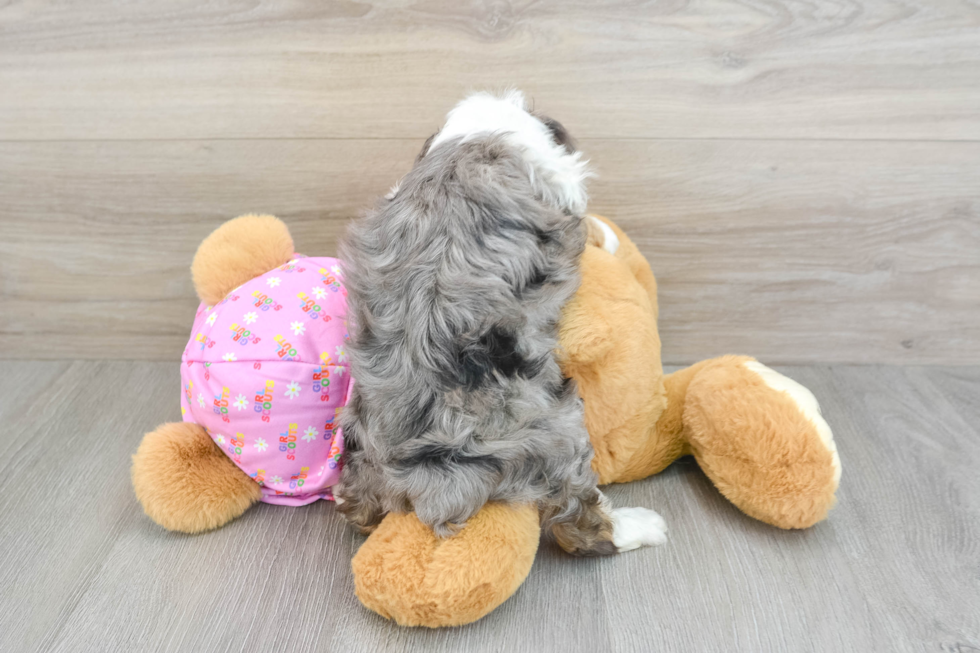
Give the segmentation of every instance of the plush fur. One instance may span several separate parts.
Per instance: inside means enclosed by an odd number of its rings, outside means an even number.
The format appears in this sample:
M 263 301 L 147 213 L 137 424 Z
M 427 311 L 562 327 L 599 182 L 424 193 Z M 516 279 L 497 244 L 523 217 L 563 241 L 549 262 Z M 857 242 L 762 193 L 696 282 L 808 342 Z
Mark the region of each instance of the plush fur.
M 480 94 L 467 99 L 449 114 L 445 128 L 429 143 L 412 170 L 377 210 L 352 225 L 341 249 L 350 309 L 352 375 L 357 381 L 342 420 L 347 451 L 342 479 L 336 494 L 343 500 L 341 511 L 356 525 L 369 531 L 389 512 L 410 511 L 442 537 L 456 532 L 488 502 L 535 503 L 563 549 L 582 555 L 614 554 L 612 515 L 601 502 L 591 464 L 592 453 L 574 383 L 564 380 L 555 358 L 559 312 L 578 287 L 578 263 L 586 238 L 580 215 L 585 202 L 584 169 L 578 155 L 544 121 L 528 112 L 519 93 L 499 98 Z
M 395 619 L 402 626 L 445 626 L 466 624 L 479 619 L 505 600 L 520 586 L 532 566 L 539 540 L 538 510 L 531 506 L 515 507 L 493 503 L 484 507 L 456 537 L 445 539 L 438 537 L 412 513 L 391 514 L 362 546 L 352 560 L 357 595 L 364 605 L 385 617 Z M 475 548 L 481 552 L 478 557 L 468 557 Z
M 615 255 L 605 251 L 600 230 L 592 232 L 592 244 L 583 255 L 583 286 L 563 314 L 561 340 L 568 355 L 562 362 L 564 372 L 576 379 L 585 402 L 586 422 L 596 453 L 593 463 L 602 483 L 627 482 L 656 474 L 682 455 L 692 454 L 722 493 L 747 514 L 781 528 L 805 528 L 823 519 L 832 505 L 839 480 L 840 465 L 829 429 L 819 416 L 819 408 L 809 391 L 746 357 L 728 356 L 705 361 L 667 376 L 662 375 L 656 326 L 656 287 L 648 264 L 625 234 L 610 221 L 600 218 L 619 243 Z M 757 366 L 789 388 L 796 386 L 804 395 L 795 397 L 771 386 L 751 366 Z
M 691 450 L 701 468 L 723 494 L 746 514 L 782 528 L 805 528 L 825 518 L 834 503 L 839 478 L 833 450 L 820 437 L 817 424 L 809 418 L 790 394 L 772 389 L 762 377 L 745 364 L 755 360 L 747 357 L 727 356 L 710 360 L 693 378 L 688 387 L 684 418 Z
M 264 273 L 289 261 L 294 255 L 294 245 L 287 227 L 279 219 L 269 215 L 245 215 L 226 222 L 208 236 L 200 245 L 191 266 L 192 277 L 197 293 L 201 300 L 210 305 L 217 304 L 230 292 L 244 283 Z
M 575 378 L 585 405 L 585 420 L 594 449 L 593 468 L 604 483 L 630 481 L 658 472 L 681 455 L 694 454 L 705 472 L 726 497 L 751 516 L 782 528 L 805 528 L 824 518 L 834 503 L 841 468 L 831 434 L 810 392 L 749 358 L 731 356 L 705 361 L 663 377 L 661 372 L 656 321 L 656 284 L 645 260 L 623 232 L 607 220 L 605 229 L 590 225 L 589 244 L 581 259 L 582 286 L 563 311 L 560 336 L 563 369 Z M 509 597 L 528 574 L 538 545 L 537 506 L 518 508 L 489 503 L 454 537 L 442 540 L 412 515 L 390 513 L 354 558 L 354 578 L 359 598 L 369 608 L 400 623 L 432 626 L 457 625 L 479 619 Z M 259 487 L 225 456 L 198 425 L 166 424 L 146 435 L 133 460 L 132 479 L 137 497 L 152 520 L 173 531 L 196 532 L 218 527 L 241 514 L 260 497 Z M 249 255 L 228 232 L 209 249 L 216 258 L 224 257 L 240 270 L 249 269 Z M 202 282 L 222 295 L 242 282 L 226 279 L 219 266 L 201 266 Z M 254 268 L 257 275 L 288 260 L 280 239 L 266 240 L 279 246 L 279 256 L 265 256 Z M 654 544 L 658 533 L 648 529 L 636 534 L 627 528 L 634 542 Z M 635 509 L 612 510 L 614 526 L 630 520 Z M 646 526 L 656 521 L 643 512 L 639 521 Z M 234 222 L 248 236 L 247 222 Z M 632 544 L 613 535 L 625 550 Z M 220 279 L 208 279 L 208 270 L 215 270 Z
M 829 428 L 819 415 L 816 400 L 804 388 L 745 356 L 727 356 L 702 362 L 664 377 L 659 354 L 660 344 L 656 329 L 656 284 L 646 261 L 626 235 L 608 220 L 602 219 L 608 230 L 594 224 L 589 227 L 589 243 L 580 262 L 583 280 L 576 297 L 564 307 L 560 336 L 564 372 L 575 379 L 585 403 L 585 420 L 596 453 L 592 465 L 603 483 L 626 482 L 657 474 L 680 456 L 693 454 L 704 472 L 727 498 L 749 515 L 781 528 L 807 528 L 825 517 L 833 505 L 841 471 Z M 370 547 L 371 556 L 355 567 L 358 596 L 367 607 L 400 622 L 434 627 L 462 623 L 454 612 L 455 594 L 447 590 L 421 594 L 403 580 L 388 583 L 382 570 L 410 567 L 414 578 L 426 578 L 430 572 L 416 542 L 431 542 L 432 533 L 404 528 L 405 518 L 388 515 L 380 528 L 387 532 L 384 541 L 372 535 L 364 546 Z M 440 568 L 465 567 L 484 575 L 481 579 L 492 586 L 501 577 L 500 558 L 483 559 L 484 541 L 468 538 L 469 546 L 447 549 L 439 561 Z M 487 604 L 480 609 L 467 608 L 466 615 L 483 615 L 499 603 L 489 600 L 504 595 L 487 592 Z M 656 544 L 656 533 L 644 531 L 633 539 Z M 494 513 L 480 513 L 472 521 L 504 518 Z M 480 576 L 467 578 L 470 587 L 481 584 Z M 620 509 L 617 515 L 625 519 L 635 509 Z M 536 544 L 525 543 L 528 553 L 533 554 Z M 370 575 L 372 583 L 361 582 L 361 577 Z M 510 590 L 510 581 L 499 586 Z
M 611 254 L 603 248 L 604 241 L 587 248 L 582 257 L 583 281 L 579 292 L 564 310 L 561 324 L 562 368 L 565 374 L 576 380 L 581 395 L 585 400 L 585 417 L 595 451 L 593 466 L 603 483 L 641 478 L 655 472 L 640 460 L 644 448 L 654 448 L 665 460 L 670 453 L 680 454 L 668 445 L 665 452 L 655 440 L 639 436 L 656 424 L 667 405 L 660 355 L 660 342 L 655 320 L 650 318 L 656 314 L 656 287 L 651 274 L 646 285 L 638 283 L 632 259 L 642 257 L 625 235 L 621 233 L 617 255 Z
M 133 458 L 131 476 L 135 492 L 147 515 L 164 528 L 187 533 L 195 533 L 217 528 L 239 516 L 260 498 L 261 493 L 258 485 L 235 465 L 227 455 L 218 448 L 200 425 L 184 422 L 164 424 L 145 436 Z
M 145 435 L 133 459 L 131 474 L 135 493 L 148 516 L 167 529 L 191 533 L 217 528 L 239 516 L 261 497 L 259 486 L 235 465 L 213 442 L 201 426 L 190 423 L 168 423 Z M 286 225 L 273 216 L 246 215 L 224 223 L 201 243 L 192 262 L 192 273 L 197 294 L 205 303 L 216 304 L 239 285 L 290 260 L 293 255 L 293 242 Z

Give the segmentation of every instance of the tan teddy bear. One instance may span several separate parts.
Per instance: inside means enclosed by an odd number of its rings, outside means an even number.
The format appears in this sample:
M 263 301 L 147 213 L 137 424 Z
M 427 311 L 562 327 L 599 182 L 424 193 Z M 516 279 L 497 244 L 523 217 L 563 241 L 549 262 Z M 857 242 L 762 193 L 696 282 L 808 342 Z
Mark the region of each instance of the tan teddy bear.
M 565 374 L 575 379 L 584 402 L 586 423 L 595 451 L 593 466 L 603 484 L 633 481 L 659 472 L 681 456 L 692 455 L 722 493 L 746 514 L 781 528 L 805 528 L 824 518 L 834 503 L 841 468 L 830 430 L 809 390 L 746 356 L 728 356 L 707 360 L 665 376 L 661 366 L 655 279 L 648 264 L 628 237 L 609 220 L 594 217 L 589 220 L 590 238 L 581 260 L 582 282 L 578 293 L 565 308 L 560 330 L 560 358 Z M 445 626 L 469 623 L 487 614 L 513 594 L 530 572 L 541 536 L 535 507 L 489 504 L 456 536 L 441 540 L 412 514 L 389 514 L 352 559 L 357 595 L 365 606 L 403 625 Z M 146 435 L 133 461 L 133 487 L 147 514 L 166 528 L 192 533 L 218 527 L 241 514 L 262 497 L 258 483 L 235 465 L 200 426 L 186 422 L 165 425 Z M 201 245 L 192 268 L 198 294 L 211 305 L 222 301 L 239 286 L 291 260 L 294 245 L 284 224 L 269 216 L 251 216 L 226 223 Z
M 589 243 L 582 257 L 582 286 L 565 309 L 560 334 L 563 372 L 576 380 L 585 405 L 586 424 L 595 450 L 593 466 L 603 484 L 628 482 L 658 473 L 680 456 L 693 455 L 707 476 L 725 496 L 748 515 L 781 528 L 805 528 L 823 519 L 834 503 L 841 467 L 831 433 L 810 390 L 746 356 L 727 356 L 707 360 L 665 376 L 662 370 L 657 320 L 656 282 L 647 262 L 626 235 L 608 219 L 592 217 Z M 357 595 L 365 606 L 404 625 L 444 626 L 468 623 L 487 614 L 514 593 L 530 571 L 539 541 L 538 514 L 532 506 L 514 507 L 490 504 L 457 536 L 441 541 L 411 514 L 390 514 L 355 554 L 353 565 Z

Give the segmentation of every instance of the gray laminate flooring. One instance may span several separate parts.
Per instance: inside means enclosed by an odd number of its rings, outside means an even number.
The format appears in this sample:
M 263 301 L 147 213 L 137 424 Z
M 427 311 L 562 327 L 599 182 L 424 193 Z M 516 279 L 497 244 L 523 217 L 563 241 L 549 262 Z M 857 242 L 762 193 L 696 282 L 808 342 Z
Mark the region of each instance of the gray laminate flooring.
M 144 516 L 133 495 L 128 474 L 129 462 L 143 432 L 178 417 L 178 368 L 170 362 L 0 362 L 0 551 L 0 651 L 142 651 L 146 650 L 351 651 L 964 651 L 980 649 L 980 367 L 786 367 L 778 369 L 814 390 L 835 433 L 844 469 L 838 505 L 827 521 L 803 532 L 783 532 L 747 518 L 726 502 L 688 458 L 646 481 L 608 488 L 614 504 L 652 506 L 667 518 L 671 531 L 667 545 L 599 560 L 573 559 L 545 541 L 527 581 L 507 603 L 475 625 L 439 631 L 401 628 L 363 609 L 354 596 L 348 561 L 363 539 L 348 529 L 327 501 L 300 509 L 260 505 L 220 531 L 191 537 L 165 532 Z

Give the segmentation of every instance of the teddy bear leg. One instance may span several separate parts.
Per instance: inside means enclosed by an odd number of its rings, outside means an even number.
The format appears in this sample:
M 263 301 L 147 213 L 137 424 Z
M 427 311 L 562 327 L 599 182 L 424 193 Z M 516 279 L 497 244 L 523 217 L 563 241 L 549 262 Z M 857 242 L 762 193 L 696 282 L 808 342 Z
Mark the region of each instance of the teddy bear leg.
M 781 528 L 806 528 L 823 519 L 835 502 L 841 467 L 830 429 L 820 414 L 818 403 L 808 389 L 748 357 L 727 356 L 702 362 L 688 385 L 683 409 L 683 428 L 691 449 L 702 469 L 723 494 L 748 515 Z
M 261 497 L 260 487 L 219 449 L 200 425 L 187 422 L 164 424 L 145 435 L 133 459 L 131 474 L 135 492 L 147 515 L 164 528 L 187 533 L 195 533 L 220 527 L 240 515 Z
M 534 505 L 519 506 L 491 503 L 483 507 L 460 532 L 449 538 L 440 538 L 413 513 L 389 513 L 357 552 L 352 561 L 356 594 L 365 607 L 404 626 L 444 627 L 471 623 L 486 615 L 510 597 L 525 580 L 533 564 L 540 537 L 538 510 Z

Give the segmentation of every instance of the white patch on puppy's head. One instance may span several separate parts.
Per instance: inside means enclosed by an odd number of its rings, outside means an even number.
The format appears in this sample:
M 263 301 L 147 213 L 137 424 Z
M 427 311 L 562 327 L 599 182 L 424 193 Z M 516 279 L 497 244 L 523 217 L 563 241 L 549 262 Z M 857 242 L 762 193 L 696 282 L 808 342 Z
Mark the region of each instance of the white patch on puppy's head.
M 587 195 L 584 182 L 590 174 L 579 152 L 571 152 L 562 144 L 557 143 L 551 128 L 529 111 L 523 93 L 513 90 L 500 97 L 487 93 L 475 93 L 459 103 L 448 115 L 444 127 L 431 141 L 427 151 L 431 151 L 443 143 L 456 138 L 466 141 L 481 135 L 497 133 L 504 135 L 508 143 L 520 150 L 529 167 L 532 182 L 540 188 L 545 200 L 562 210 L 581 216 L 586 209 Z

